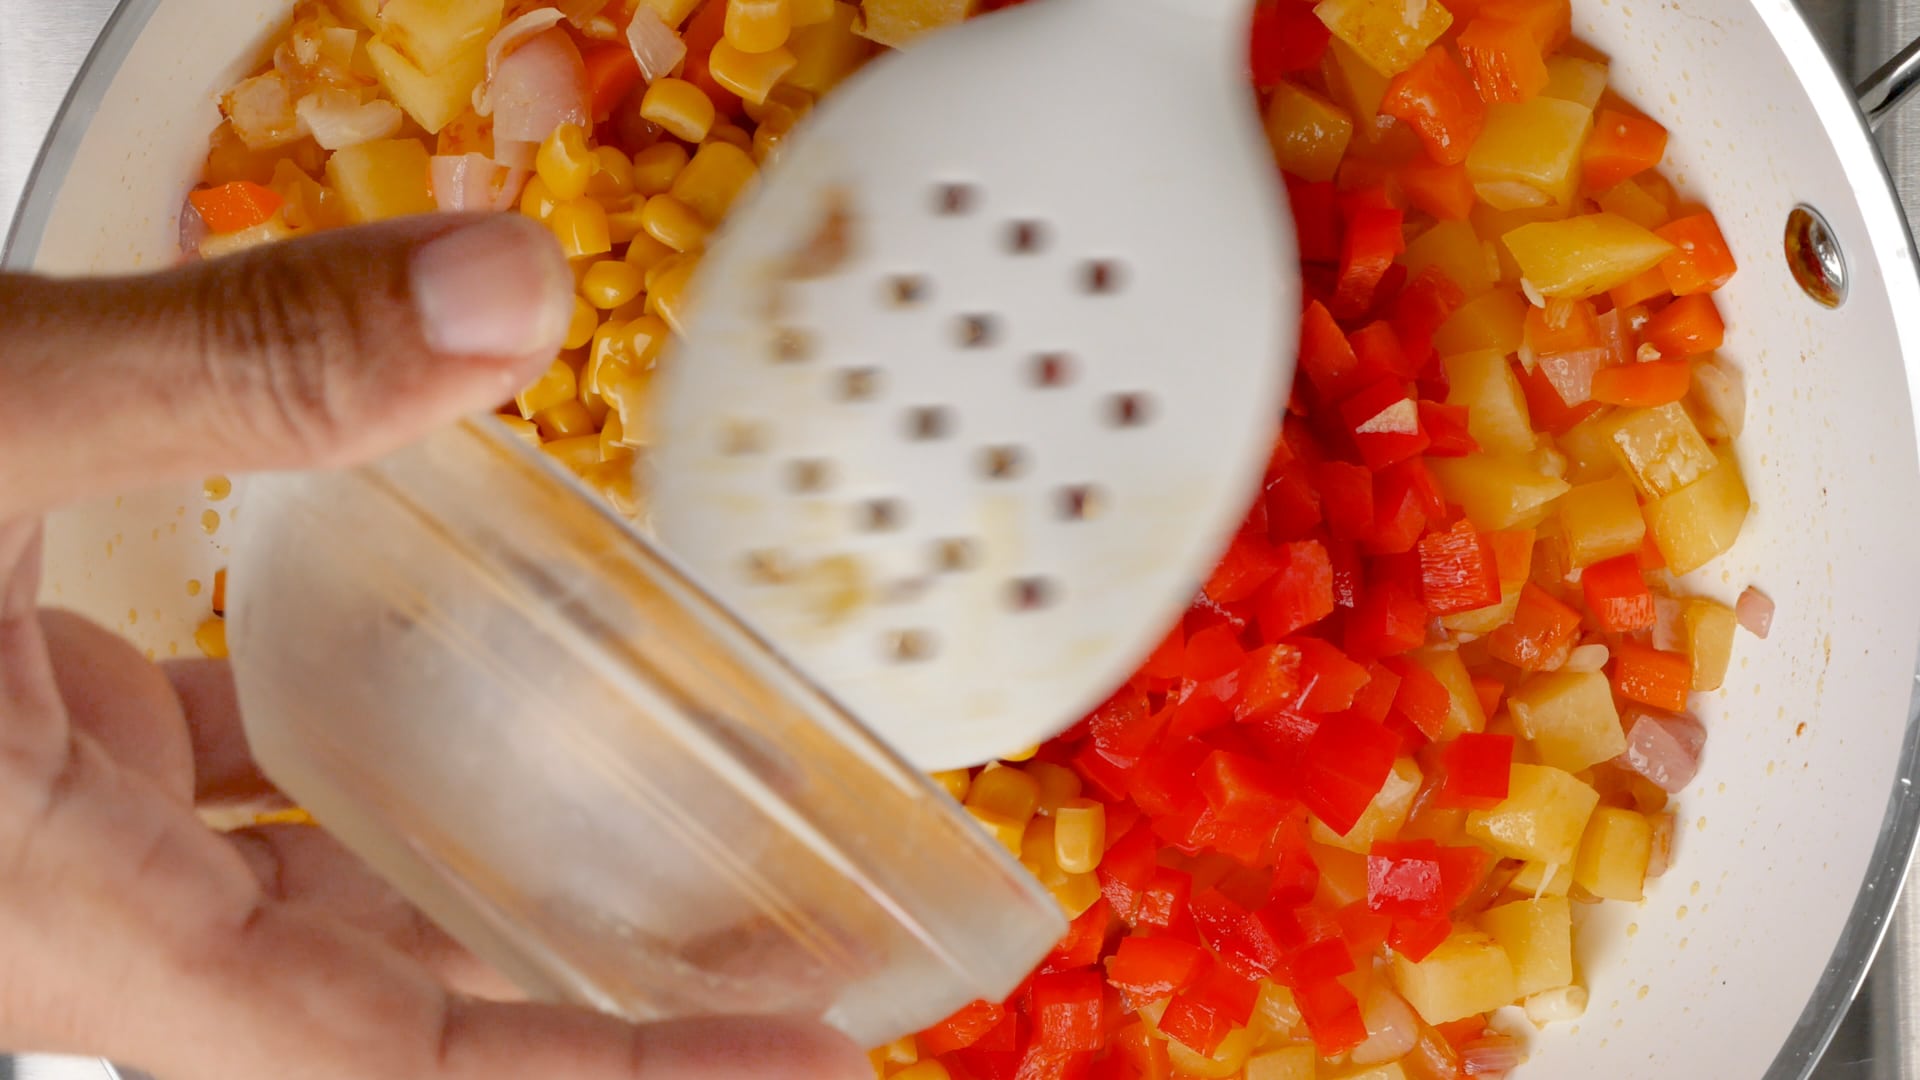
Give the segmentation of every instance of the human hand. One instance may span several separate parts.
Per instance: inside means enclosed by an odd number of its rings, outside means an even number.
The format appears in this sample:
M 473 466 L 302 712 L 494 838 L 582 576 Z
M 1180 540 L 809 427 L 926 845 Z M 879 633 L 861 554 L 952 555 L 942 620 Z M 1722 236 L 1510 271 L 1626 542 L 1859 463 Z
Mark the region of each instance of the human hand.
M 863 1055 L 837 1034 L 812 1024 L 762 1019 L 688 1021 L 635 1026 L 579 1009 L 501 1001 L 512 992 L 317 828 L 278 825 L 218 834 L 201 824 L 195 805 L 270 793 L 247 753 L 225 664 L 205 661 L 153 665 L 113 632 L 72 614 L 38 609 L 39 514 L 64 502 L 222 471 L 337 465 L 368 458 L 504 399 L 551 360 L 571 312 L 572 278 L 555 244 L 536 223 L 513 215 L 490 218 L 437 216 L 330 234 L 146 278 L 64 282 L 0 276 L 0 490 L 0 1047 L 112 1057 L 173 1080 L 422 1080 L 517 1077 L 563 1080 L 841 1080 L 871 1076 Z

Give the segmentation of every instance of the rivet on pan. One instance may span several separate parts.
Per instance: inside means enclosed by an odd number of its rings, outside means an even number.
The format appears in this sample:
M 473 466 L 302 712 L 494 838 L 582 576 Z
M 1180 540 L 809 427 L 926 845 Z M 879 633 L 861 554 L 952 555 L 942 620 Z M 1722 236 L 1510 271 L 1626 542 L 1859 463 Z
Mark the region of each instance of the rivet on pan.
M 813 349 L 812 337 L 804 331 L 787 327 L 776 332 L 773 337 L 772 348 L 774 358 L 781 362 L 797 362 L 806 360 L 811 356 Z
M 935 548 L 935 563 L 941 571 L 954 572 L 967 570 L 976 564 L 978 555 L 977 546 L 974 541 L 966 538 L 948 538 L 937 541 Z
M 972 210 L 976 201 L 976 192 L 972 186 L 964 183 L 946 183 L 938 186 L 935 198 L 935 207 L 937 212 L 943 215 L 954 216 L 965 214 Z
M 878 395 L 880 373 L 874 368 L 852 368 L 843 370 L 838 377 L 837 392 L 842 401 L 853 402 L 869 401 Z
M 1122 283 L 1122 270 L 1117 262 L 1102 259 L 1089 261 L 1083 269 L 1083 286 L 1087 292 L 1097 294 L 1110 294 L 1118 291 Z
M 909 436 L 913 439 L 923 441 L 940 439 L 950 434 L 953 426 L 951 409 L 940 406 L 921 406 L 909 410 L 907 425 Z
M 1038 610 L 1049 605 L 1054 597 L 1055 589 L 1052 581 L 1044 577 L 1028 577 L 1016 579 L 1009 583 L 1008 598 L 1009 605 L 1013 610 L 1021 612 Z
M 1046 234 L 1044 225 L 1037 221 L 1026 220 L 1013 223 L 1008 229 L 1008 247 L 1011 253 L 1024 255 L 1038 253 L 1045 246 Z
M 788 478 L 790 487 L 796 492 L 805 494 L 818 493 L 830 486 L 832 479 L 832 468 L 829 462 L 817 459 L 801 459 L 790 464 Z
M 983 452 L 981 462 L 982 472 L 990 479 L 1010 479 L 1020 474 L 1025 468 L 1025 456 L 1020 447 L 1009 445 L 989 447 Z
M 1110 400 L 1110 422 L 1117 427 L 1136 427 L 1145 425 L 1150 419 L 1151 398 L 1143 393 L 1121 393 L 1113 396 Z
M 1060 514 L 1066 520 L 1089 520 L 1099 516 L 1104 509 L 1104 497 L 1101 491 L 1092 485 L 1070 485 L 1061 489 L 1058 496 Z
M 756 421 L 732 420 L 723 425 L 720 437 L 721 451 L 728 456 L 742 456 L 761 453 L 767 449 L 768 437 L 765 425 Z
M 1814 209 L 1803 204 L 1791 209 L 1786 223 L 1784 246 L 1789 268 L 1796 281 L 1807 295 L 1825 307 L 1836 308 L 1845 302 L 1848 286 L 1846 261 L 1837 239 L 1825 219 Z
M 899 500 L 888 498 L 877 498 L 865 501 L 859 509 L 859 527 L 865 531 L 874 532 L 892 531 L 900 527 L 904 518 L 904 510 Z
M 792 574 L 792 566 L 788 558 L 781 552 L 769 550 L 752 551 L 746 556 L 744 568 L 749 582 L 756 584 L 777 584 L 789 579 Z
M 992 344 L 995 334 L 995 321 L 991 315 L 975 313 L 962 316 L 959 320 L 957 331 L 958 341 L 961 346 L 968 348 L 983 348 Z
M 1035 356 L 1032 361 L 1031 378 L 1034 385 L 1039 388 L 1057 388 L 1065 385 L 1072 379 L 1072 368 L 1071 361 L 1067 354 L 1059 352 L 1050 352 Z
M 930 658 L 934 651 L 934 638 L 930 632 L 920 629 L 906 629 L 891 632 L 885 636 L 885 651 L 889 658 L 897 662 L 915 662 Z
M 918 304 L 926 298 L 929 288 L 927 280 L 924 276 L 913 274 L 895 274 L 888 279 L 885 292 L 888 302 L 894 307 L 908 307 Z

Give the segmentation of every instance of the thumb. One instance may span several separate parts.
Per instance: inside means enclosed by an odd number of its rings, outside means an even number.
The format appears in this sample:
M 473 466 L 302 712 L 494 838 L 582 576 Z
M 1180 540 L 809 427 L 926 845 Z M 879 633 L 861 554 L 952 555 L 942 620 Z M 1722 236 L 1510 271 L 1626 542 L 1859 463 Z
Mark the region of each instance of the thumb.
M 556 355 L 571 312 L 572 277 L 558 246 L 543 227 L 518 215 L 431 215 L 324 234 L 148 276 L 73 280 L 0 275 L 0 394 L 10 418 L 0 429 L 0 516 L 36 511 L 61 502 L 219 471 L 337 465 L 393 449 L 460 415 L 503 402 Z

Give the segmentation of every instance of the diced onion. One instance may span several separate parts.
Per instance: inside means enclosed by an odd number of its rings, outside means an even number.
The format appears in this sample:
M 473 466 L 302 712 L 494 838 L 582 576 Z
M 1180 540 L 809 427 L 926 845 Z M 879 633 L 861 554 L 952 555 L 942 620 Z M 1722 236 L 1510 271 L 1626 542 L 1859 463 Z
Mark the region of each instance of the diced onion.
M 1355 427 L 1356 434 L 1415 434 L 1418 430 L 1418 416 L 1416 403 L 1411 398 L 1402 398 Z
M 295 114 L 321 147 L 328 150 L 337 150 L 392 136 L 400 130 L 403 119 L 402 111 L 387 100 L 375 99 L 363 102 L 350 91 L 329 89 L 314 92 L 302 97 L 295 106 Z
M 1652 631 L 1652 644 L 1655 649 L 1668 652 L 1686 652 L 1686 640 L 1684 622 L 1684 606 L 1680 600 L 1660 592 L 1654 592 L 1655 622 Z
M 1742 592 L 1735 605 L 1735 612 L 1739 625 L 1759 638 L 1764 639 L 1768 636 L 1775 611 L 1775 602 L 1754 587 L 1750 586 Z
M 471 153 L 462 155 L 437 155 L 430 159 L 430 175 L 436 204 L 442 211 L 502 211 L 512 208 L 528 175 L 527 170 L 506 168 L 482 154 Z
M 1609 363 L 1615 365 L 1632 361 L 1634 351 L 1632 343 L 1633 329 L 1629 322 L 1629 314 L 1619 309 L 1613 309 L 1599 316 L 1596 321 L 1608 353 Z
M 1744 432 L 1746 405 L 1743 379 L 1737 370 L 1715 357 L 1695 364 L 1693 371 L 1693 393 L 1710 417 L 1717 422 L 1722 430 L 1716 434 L 1726 438 L 1737 438 Z
M 269 72 L 240 82 L 222 97 L 221 106 L 235 133 L 249 149 L 258 151 L 293 142 L 304 134 L 295 109 L 294 100 L 283 77 L 278 72 Z
M 1536 993 L 1526 998 L 1522 1004 L 1529 1020 L 1539 1026 L 1576 1019 L 1585 1014 L 1590 996 L 1586 988 L 1573 985 Z
M 1686 714 L 1665 714 L 1635 709 L 1622 719 L 1627 731 L 1628 747 L 1616 762 L 1638 774 L 1670 794 L 1680 792 L 1697 773 L 1705 732 L 1699 721 Z
M 478 115 L 487 116 L 493 112 L 491 88 L 503 60 L 509 53 L 564 20 L 564 14 L 556 8 L 546 7 L 527 12 L 503 26 L 489 41 L 486 50 L 486 75 L 474 89 L 473 104 Z
M 1509 1072 L 1525 1063 L 1525 1055 L 1517 1041 L 1507 1036 L 1490 1035 L 1466 1044 L 1461 1051 L 1462 1069 L 1469 1076 L 1498 1076 Z
M 1383 985 L 1376 983 L 1369 987 L 1363 1006 L 1363 1019 L 1369 1037 L 1351 1052 L 1351 1060 L 1358 1065 L 1376 1064 L 1399 1059 L 1413 1049 L 1419 1035 L 1418 1021 L 1410 1006 L 1398 995 Z
M 584 63 L 571 38 L 563 30 L 551 29 L 537 35 L 504 57 L 491 87 L 495 140 L 541 142 L 562 124 L 573 123 L 584 129 L 590 128 L 589 94 Z
M 1610 650 L 1606 644 L 1586 644 L 1574 648 L 1569 655 L 1562 669 L 1575 672 L 1597 672 L 1603 670 L 1610 659 Z
M 1609 365 L 1612 359 L 1608 348 L 1602 346 L 1537 357 L 1537 364 L 1563 401 L 1571 408 L 1591 401 L 1593 376 L 1599 370 Z
M 685 44 L 679 34 L 666 24 L 651 6 L 642 4 L 627 27 L 627 40 L 646 81 L 650 83 L 669 74 L 682 63 L 687 51 Z
M 539 143 L 532 141 L 520 141 L 504 140 L 495 138 L 493 160 L 511 169 L 530 170 L 534 168 Z
M 212 233 L 190 200 L 183 200 L 179 214 L 179 242 L 182 252 L 192 252 L 197 256 L 200 243 Z

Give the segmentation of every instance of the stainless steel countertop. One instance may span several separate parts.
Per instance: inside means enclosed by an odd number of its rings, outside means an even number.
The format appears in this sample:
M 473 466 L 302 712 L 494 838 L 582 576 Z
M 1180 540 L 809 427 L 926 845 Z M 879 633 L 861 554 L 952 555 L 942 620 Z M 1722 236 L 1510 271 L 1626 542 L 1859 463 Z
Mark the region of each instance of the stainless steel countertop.
M 0 0 L 0 235 L 4 235 L 41 142 L 78 67 L 114 5 L 114 0 Z M 1920 899 L 1910 887 L 1894 918 L 1879 960 L 1827 1053 L 1812 1075 L 1813 1080 L 1920 1080 Z M 1920 4 L 1912 0 L 1799 0 L 1844 74 L 1857 83 L 1920 31 Z M 1895 114 L 1878 132 L 1910 219 L 1920 215 L 1920 102 Z M 0 1080 L 109 1080 L 120 1075 L 96 1061 L 0 1056 Z

